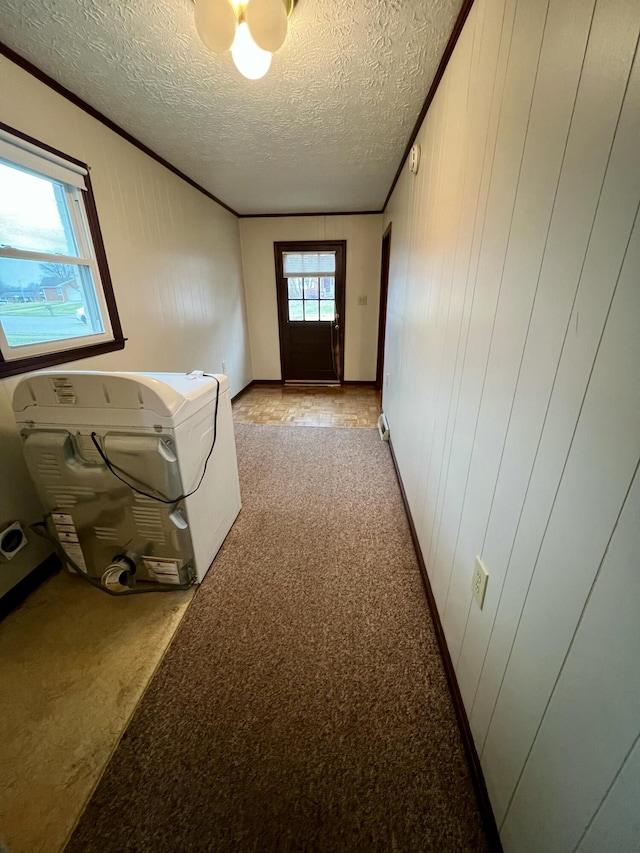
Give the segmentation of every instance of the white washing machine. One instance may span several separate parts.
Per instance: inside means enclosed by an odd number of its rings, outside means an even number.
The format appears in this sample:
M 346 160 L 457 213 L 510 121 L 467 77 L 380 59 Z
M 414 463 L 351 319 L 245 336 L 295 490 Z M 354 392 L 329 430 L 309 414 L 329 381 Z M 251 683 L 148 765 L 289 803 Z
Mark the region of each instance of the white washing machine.
M 203 579 L 238 514 L 241 504 L 228 378 L 223 375 L 156 373 L 114 373 L 95 371 L 42 371 L 23 378 L 14 391 L 13 408 L 23 441 L 24 457 L 47 517 L 50 532 L 57 537 L 72 565 L 113 591 L 124 590 L 125 583 L 118 568 L 128 570 L 129 586 L 141 582 L 183 585 Z

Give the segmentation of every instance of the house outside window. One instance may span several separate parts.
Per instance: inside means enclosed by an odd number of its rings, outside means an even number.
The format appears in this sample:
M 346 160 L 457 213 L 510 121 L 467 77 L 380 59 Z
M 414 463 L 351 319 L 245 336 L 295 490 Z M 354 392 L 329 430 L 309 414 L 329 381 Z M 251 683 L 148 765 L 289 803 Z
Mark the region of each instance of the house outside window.
M 0 377 L 122 348 L 124 344 L 96 212 L 87 166 L 7 127 L 0 123 Z

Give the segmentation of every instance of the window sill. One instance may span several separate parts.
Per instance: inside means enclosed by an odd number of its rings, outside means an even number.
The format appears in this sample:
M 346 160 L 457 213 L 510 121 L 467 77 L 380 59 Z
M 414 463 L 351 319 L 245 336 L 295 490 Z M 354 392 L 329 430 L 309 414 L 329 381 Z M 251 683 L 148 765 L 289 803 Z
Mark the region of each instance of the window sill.
M 35 370 L 49 368 L 57 365 L 123 349 L 125 345 L 126 338 L 117 338 L 113 340 L 88 346 L 74 348 L 63 351 L 48 353 L 10 361 L 0 361 L 0 378 L 2 378 Z

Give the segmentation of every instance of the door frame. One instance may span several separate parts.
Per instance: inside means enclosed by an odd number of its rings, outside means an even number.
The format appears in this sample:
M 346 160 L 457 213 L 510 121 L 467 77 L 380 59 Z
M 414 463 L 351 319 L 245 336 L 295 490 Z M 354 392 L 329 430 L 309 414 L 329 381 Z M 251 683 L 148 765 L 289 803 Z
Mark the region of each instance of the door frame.
M 382 238 L 381 259 L 380 292 L 378 333 L 377 365 L 375 386 L 376 390 L 382 391 L 384 382 L 384 351 L 385 347 L 388 291 L 390 258 L 392 223 L 390 223 L 384 233 Z
M 287 300 L 280 297 L 285 291 L 286 283 L 283 274 L 282 256 L 284 252 L 336 252 L 336 268 L 335 277 L 336 281 L 335 298 L 336 307 L 339 317 L 338 340 L 338 370 L 339 376 L 337 380 L 342 385 L 344 381 L 345 306 L 346 298 L 346 266 L 347 240 L 332 240 L 312 241 L 274 241 L 274 249 L 276 288 L 276 295 L 278 314 L 278 327 L 280 350 L 280 359 L 282 382 L 295 380 L 285 380 L 285 367 L 288 355 L 284 339 L 283 330 L 288 322 Z

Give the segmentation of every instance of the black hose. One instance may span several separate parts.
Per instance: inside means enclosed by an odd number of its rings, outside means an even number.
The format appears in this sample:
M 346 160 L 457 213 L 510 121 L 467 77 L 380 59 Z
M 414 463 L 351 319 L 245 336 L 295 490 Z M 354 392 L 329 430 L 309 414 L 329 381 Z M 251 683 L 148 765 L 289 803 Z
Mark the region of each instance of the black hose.
M 195 488 L 186 494 L 182 494 L 174 498 L 168 498 L 160 492 L 152 493 L 138 488 L 128 481 L 138 479 L 110 461 L 99 443 L 95 432 L 91 432 L 91 439 L 98 453 L 110 472 L 119 480 L 135 492 L 149 498 L 165 504 L 174 504 L 194 494 L 200 487 L 206 473 L 208 463 L 215 447 L 217 435 L 217 424 L 220 389 L 219 380 L 215 376 L 208 374 L 202 374 L 214 379 L 217 385 L 215 403 L 212 444 L 204 463 L 203 471 Z M 147 489 L 153 489 L 148 484 L 140 483 Z M 121 472 L 127 479 L 119 475 L 117 471 Z

